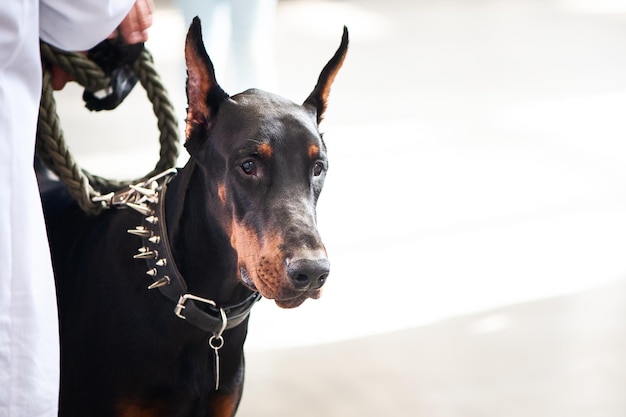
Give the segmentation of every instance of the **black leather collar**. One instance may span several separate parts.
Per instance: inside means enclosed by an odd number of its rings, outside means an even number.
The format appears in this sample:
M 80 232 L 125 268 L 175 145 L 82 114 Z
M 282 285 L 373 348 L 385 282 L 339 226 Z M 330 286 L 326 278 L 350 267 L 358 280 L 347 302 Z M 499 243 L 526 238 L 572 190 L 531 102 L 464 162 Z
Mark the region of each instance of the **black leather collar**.
M 176 305 L 174 312 L 178 317 L 203 330 L 211 333 L 219 338 L 223 331 L 238 326 L 247 318 L 253 306 L 262 297 L 258 292 L 254 292 L 240 303 L 228 306 L 218 306 L 215 301 L 190 294 L 185 281 L 175 264 L 169 241 L 165 219 L 165 195 L 168 183 L 177 173 L 177 169 L 170 169 L 146 181 L 131 186 L 113 197 L 112 205 L 131 207 L 145 216 L 141 224 L 134 229 L 127 230 L 129 234 L 141 236 L 143 244 L 134 258 L 145 260 L 148 268 L 147 273 L 154 281 L 147 289 L 157 289 Z

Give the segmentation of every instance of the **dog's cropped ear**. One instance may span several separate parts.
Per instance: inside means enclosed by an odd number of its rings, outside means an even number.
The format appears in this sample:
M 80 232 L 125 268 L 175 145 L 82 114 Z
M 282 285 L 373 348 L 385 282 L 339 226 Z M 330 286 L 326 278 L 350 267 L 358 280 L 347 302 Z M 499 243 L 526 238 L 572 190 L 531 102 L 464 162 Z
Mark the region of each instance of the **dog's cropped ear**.
M 214 67 L 206 51 L 203 43 L 200 19 L 196 15 L 191 24 L 186 38 L 185 51 L 185 57 L 187 69 L 187 75 L 186 90 L 188 102 L 186 125 L 186 136 L 188 140 L 194 131 L 199 127 L 209 130 L 212 125 L 219 106 L 222 101 L 229 98 L 228 94 L 223 91 L 216 81 Z
M 344 25 L 341 42 L 339 47 L 333 56 L 323 69 L 318 79 L 317 84 L 312 92 L 302 105 L 311 108 L 316 112 L 318 125 L 320 123 L 326 110 L 328 98 L 331 86 L 339 70 L 342 66 L 346 56 L 349 41 L 348 30 Z

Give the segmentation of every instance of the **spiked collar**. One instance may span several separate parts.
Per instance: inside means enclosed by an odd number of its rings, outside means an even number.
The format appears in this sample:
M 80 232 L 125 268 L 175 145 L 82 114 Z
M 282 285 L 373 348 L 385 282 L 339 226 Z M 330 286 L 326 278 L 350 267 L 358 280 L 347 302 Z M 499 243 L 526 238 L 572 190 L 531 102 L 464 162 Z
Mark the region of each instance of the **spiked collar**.
M 258 292 L 254 292 L 240 303 L 228 306 L 219 306 L 215 301 L 188 293 L 188 288 L 174 261 L 168 236 L 165 218 L 165 195 L 168 182 L 179 172 L 173 168 L 135 185 L 131 185 L 126 189 L 115 194 L 110 201 L 110 205 L 133 208 L 144 216 L 142 224 L 127 232 L 131 234 L 141 236 L 143 244 L 138 253 L 134 255 L 135 259 L 145 260 L 148 268 L 147 273 L 153 280 L 148 289 L 157 289 L 176 305 L 174 312 L 177 316 L 204 331 L 211 332 L 214 337 L 220 338 L 223 331 L 238 326 L 247 318 L 253 306 L 262 297 Z

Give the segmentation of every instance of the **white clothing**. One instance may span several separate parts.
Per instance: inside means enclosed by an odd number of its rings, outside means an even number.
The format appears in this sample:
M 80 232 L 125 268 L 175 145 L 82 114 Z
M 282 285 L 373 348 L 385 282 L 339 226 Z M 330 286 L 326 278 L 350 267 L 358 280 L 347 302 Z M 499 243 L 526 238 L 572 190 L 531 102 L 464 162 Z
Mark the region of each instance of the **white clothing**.
M 0 7 L 0 417 L 52 417 L 57 415 L 59 366 L 58 333 L 55 291 L 43 218 L 33 164 L 35 138 L 41 87 L 41 65 L 39 55 L 39 38 L 65 50 L 86 50 L 107 37 L 123 19 L 133 4 L 134 0 L 2 0 Z

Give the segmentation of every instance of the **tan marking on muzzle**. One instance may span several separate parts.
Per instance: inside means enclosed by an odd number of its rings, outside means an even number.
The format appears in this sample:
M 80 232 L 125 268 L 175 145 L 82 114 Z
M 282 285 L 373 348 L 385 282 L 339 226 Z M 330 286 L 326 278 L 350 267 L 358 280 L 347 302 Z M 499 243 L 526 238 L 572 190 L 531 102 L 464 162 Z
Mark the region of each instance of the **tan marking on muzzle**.
M 231 244 L 237 253 L 238 259 L 238 266 L 245 269 L 256 288 L 264 297 L 274 299 L 282 296 L 287 292 L 292 290 L 285 266 L 284 255 L 279 249 L 283 242 L 281 238 L 275 234 L 266 235 L 261 242 L 254 230 L 233 220 L 232 225 Z

